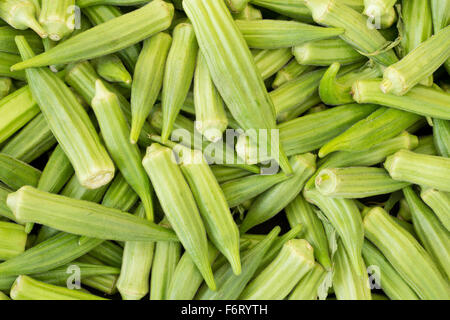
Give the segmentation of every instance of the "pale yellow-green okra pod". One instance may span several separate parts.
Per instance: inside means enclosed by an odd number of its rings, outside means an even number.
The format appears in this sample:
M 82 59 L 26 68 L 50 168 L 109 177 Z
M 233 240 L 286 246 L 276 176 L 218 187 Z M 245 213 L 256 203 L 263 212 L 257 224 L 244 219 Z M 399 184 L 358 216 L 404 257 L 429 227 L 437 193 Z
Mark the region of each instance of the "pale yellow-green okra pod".
M 249 4 L 247 4 L 243 10 L 241 12 L 237 13 L 233 13 L 233 17 L 237 20 L 239 19 L 244 20 L 257 20 L 262 19 L 262 15 L 261 11 L 257 8 Z
M 33 2 L 28 0 L 2 0 L 0 3 L 0 18 L 16 29 L 23 30 L 30 28 L 34 30 L 41 38 L 45 38 L 49 35 L 46 32 L 38 22 L 36 18 L 36 8 Z
M 311 271 L 310 271 L 303 277 L 290 294 L 288 298 L 290 300 L 317 300 L 320 287 L 324 280 L 326 276 L 326 272 L 324 268 L 319 264 L 315 263 Z
M 183 246 L 190 255 L 210 288 L 215 289 L 215 284 L 210 263 L 208 257 L 208 251 L 206 231 L 192 193 L 181 171 L 176 162 L 175 156 L 172 150 L 155 143 L 154 143 L 147 149 L 147 153 L 143 160 L 143 164 L 150 178 L 163 210 L 171 226 L 179 237 Z
M 236 13 L 242 12 L 241 11 L 245 8 L 249 1 L 250 0 L 226 0 L 226 3 L 231 12 Z
M 7 260 L 20 254 L 25 251 L 25 247 L 27 240 L 27 233 L 25 233 L 24 226 L 14 223 L 10 222 L 6 222 L 0 221 L 0 261 Z
M 168 33 L 161 32 L 148 39 L 145 40 L 136 65 L 131 93 L 131 111 L 132 115 L 130 140 L 133 144 L 137 142 L 143 126 L 160 92 L 162 86 L 165 67 L 168 52 L 172 43 L 172 38 Z
M 450 193 L 446 192 L 442 192 L 435 189 L 427 188 L 421 191 L 421 196 L 422 200 L 432 209 L 446 229 L 450 231 Z
M 275 112 L 274 107 L 260 74 L 256 67 L 254 59 L 244 39 L 226 6 L 222 1 L 194 0 L 185 0 L 182 5 L 194 28 L 198 43 L 207 63 L 212 79 L 224 101 L 237 123 L 245 130 L 253 129 L 270 131 L 276 127 Z M 293 171 L 283 150 L 279 148 L 276 159 L 285 173 L 289 174 Z M 267 132 L 268 140 L 271 140 L 272 132 Z M 227 34 L 226 38 L 219 36 L 222 34 Z M 269 146 L 271 151 L 277 146 Z
M 448 300 L 450 297 L 450 290 L 448 282 L 443 276 L 429 254 L 425 250 L 411 234 L 395 223 L 392 217 L 382 209 L 378 207 L 372 209 L 365 215 L 364 220 L 365 236 L 378 248 L 400 275 L 409 285 L 421 299 L 431 300 L 438 299 Z
M 39 22 L 42 26 L 48 35 L 48 38 L 54 41 L 60 41 L 64 37 L 74 31 L 75 27 L 75 14 L 80 14 L 75 11 L 75 0 L 41 0 L 41 9 L 39 17 Z
M 129 140 L 130 129 L 120 108 L 119 101 L 116 95 L 105 87 L 101 80 L 96 80 L 96 94 L 91 103 L 100 127 L 104 141 L 116 165 L 127 181 L 141 198 L 148 218 L 153 221 L 153 215 L 152 192 L 149 180 L 142 165 L 141 157 L 141 153 L 137 145 L 133 145 Z
M 198 45 L 196 40 L 193 26 L 189 23 L 182 23 L 177 25 L 173 31 L 173 39 L 171 47 L 169 51 L 165 68 L 164 75 L 161 104 L 163 115 L 163 124 L 161 136 L 164 142 L 168 140 L 172 132 L 175 120 L 179 113 L 182 105 L 185 100 L 193 79 L 198 51 Z
M 191 189 L 204 222 L 209 238 L 214 245 L 227 259 L 238 276 L 241 272 L 241 265 L 239 251 L 239 229 L 234 221 L 224 194 L 202 154 L 201 151 L 191 150 L 181 146 L 181 169 Z
M 195 127 L 205 138 L 212 142 L 216 142 L 222 138 L 224 132 L 228 125 L 228 121 L 223 101 L 218 92 L 211 78 L 209 70 L 205 60 L 202 54 L 198 53 L 194 79 L 194 87 L 193 91 L 194 95 L 195 111 L 196 118 Z

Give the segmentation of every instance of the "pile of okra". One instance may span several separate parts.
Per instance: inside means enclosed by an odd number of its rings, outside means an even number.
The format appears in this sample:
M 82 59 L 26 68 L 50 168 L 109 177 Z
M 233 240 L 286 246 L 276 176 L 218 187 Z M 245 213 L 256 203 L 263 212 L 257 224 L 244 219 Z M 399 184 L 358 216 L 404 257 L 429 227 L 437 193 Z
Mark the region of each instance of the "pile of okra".
M 0 300 L 122 299 L 127 300 L 284 300 L 379 300 L 450 299 L 450 0 L 12 0 L 0 0 Z

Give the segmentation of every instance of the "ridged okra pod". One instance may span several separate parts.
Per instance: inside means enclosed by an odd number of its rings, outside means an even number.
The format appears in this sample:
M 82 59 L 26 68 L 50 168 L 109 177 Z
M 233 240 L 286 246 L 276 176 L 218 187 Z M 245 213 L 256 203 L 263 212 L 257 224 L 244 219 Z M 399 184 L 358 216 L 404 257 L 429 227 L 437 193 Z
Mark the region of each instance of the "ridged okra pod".
M 109 82 L 113 82 L 117 84 L 126 88 L 130 88 L 132 83 L 132 78 L 130 74 L 118 56 L 114 54 L 108 55 L 93 59 L 91 62 L 94 67 L 99 75 L 105 80 Z
M 366 18 L 360 13 L 338 0 L 307 0 L 306 4 L 312 12 L 313 19 L 316 23 L 329 26 L 341 28 L 345 30 L 344 34 L 340 35 L 341 38 L 363 54 L 368 56 L 378 63 L 382 65 L 388 66 L 398 61 L 397 57 L 392 49 L 384 51 L 384 47 L 388 44 L 386 40 L 378 30 L 373 28 L 369 28 Z
M 48 35 L 48 38 L 54 41 L 59 41 L 74 31 L 75 27 L 76 12 L 75 9 L 75 0 L 41 0 L 41 9 L 39 17 L 39 22 Z
M 238 13 L 242 11 L 245 7 L 248 4 L 249 0 L 226 0 L 226 3 L 231 12 L 236 13 Z
M 25 251 L 25 246 L 27 239 L 27 233 L 25 233 L 24 227 L 18 224 L 10 222 L 6 222 L 0 221 L 0 260 L 8 260 L 13 257 L 17 256 Z
M 355 202 L 349 199 L 333 198 L 324 196 L 316 190 L 306 190 L 302 193 L 307 201 L 319 207 L 334 228 L 341 239 L 344 247 L 353 266 L 355 272 L 360 272 L 365 269 L 362 265 L 361 252 L 364 235 L 364 231 L 360 212 Z
M 194 196 L 209 238 L 214 245 L 228 260 L 237 276 L 241 271 L 241 266 L 239 252 L 239 231 L 237 226 L 232 217 L 225 195 L 200 151 L 193 151 L 183 147 L 180 159 L 180 164 L 183 174 L 187 181 Z
M 190 23 L 181 23 L 174 28 L 173 35 L 173 41 L 169 51 L 165 68 L 162 92 L 161 106 L 163 113 L 163 126 L 161 136 L 163 141 L 167 141 L 173 129 L 174 122 L 181 109 L 181 106 L 185 100 L 193 79 L 197 57 L 198 49 L 198 45 L 195 36 L 194 29 Z
M 46 38 L 48 35 L 46 32 L 38 22 L 36 18 L 36 8 L 33 2 L 29 0 L 2 0 L 0 3 L 0 18 L 5 21 L 14 28 L 21 30 L 25 30 L 29 28 L 33 30 L 42 38 Z
M 278 71 L 274 80 L 272 84 L 272 89 L 276 89 L 285 83 L 298 77 L 304 73 L 307 73 L 313 70 L 315 68 L 312 66 L 301 65 L 294 59 L 292 59 L 288 64 L 279 71 Z
M 257 8 L 249 4 L 247 4 L 241 12 L 237 13 L 233 13 L 233 17 L 238 20 L 255 20 L 262 19 L 262 15 L 261 11 Z
M 81 277 L 81 283 L 91 288 L 95 289 L 108 295 L 114 295 L 117 291 L 116 282 L 117 284 L 118 275 L 116 274 L 114 275 L 104 275 L 88 277 Z M 85 255 L 76 260 L 84 263 L 88 263 L 98 265 L 105 265 L 101 261 L 89 255 Z
M 433 119 L 433 133 L 434 143 L 439 154 L 444 157 L 450 158 L 450 121 L 443 120 L 439 119 Z
M 80 182 L 83 186 L 94 189 L 104 185 L 111 181 L 114 175 L 114 165 L 102 144 L 86 112 L 77 100 L 73 93 L 64 83 L 60 78 L 55 75 L 47 68 L 31 68 L 26 70 L 28 82 L 30 83 L 30 89 L 34 97 L 46 119 L 48 124 L 59 143 L 70 160 Z M 26 42 L 25 37 L 17 37 L 16 41 L 23 58 L 32 57 L 35 55 Z
M 293 169 L 293 175 L 289 179 L 274 186 L 260 195 L 253 202 L 245 218 L 240 226 L 241 233 L 244 233 L 253 227 L 266 221 L 273 217 L 288 205 L 301 191 L 306 181 L 314 172 L 316 168 L 315 159 L 316 161 L 316 156 L 310 153 L 293 156 L 291 159 L 291 165 Z
M 125 243 L 121 268 L 120 275 L 117 282 L 117 288 L 124 300 L 138 300 L 145 296 L 149 291 L 149 276 L 152 263 L 155 243 L 151 242 L 133 242 L 129 241 Z M 141 204 L 135 212 L 136 216 L 144 219 L 146 215 L 145 209 Z
M 443 191 L 450 192 L 450 186 L 448 182 L 450 181 L 450 158 L 420 154 L 406 150 L 401 150 L 396 153 L 388 157 L 384 164 L 385 167 L 393 179 L 430 187 Z
M 160 0 L 156 0 L 141 8 L 96 26 L 71 38 L 46 52 L 15 65 L 14 69 L 18 70 L 33 67 L 67 63 L 86 59 L 90 59 L 112 53 L 131 46 L 152 35 L 168 28 L 171 22 L 173 15 L 173 6 Z
M 20 275 L 15 281 L 11 288 L 10 296 L 14 300 L 108 300 L 79 290 L 74 290 L 42 282 L 31 278 L 25 275 Z
M 34 51 L 39 53 L 43 51 L 43 46 L 42 39 L 35 33 L 31 30 L 26 30 L 24 31 L 15 29 L 10 26 L 0 26 L 0 51 L 15 54 L 19 54 L 18 48 L 15 43 L 15 37 L 19 35 L 23 35 L 27 40 Z
M 325 144 L 319 151 L 319 156 L 322 157 L 335 151 L 360 151 L 369 149 L 373 146 L 398 135 L 420 120 L 420 116 L 416 114 L 394 109 L 381 107 L 365 119 L 361 120 L 343 133 Z
M 198 53 L 194 78 L 194 87 L 193 91 L 194 95 L 195 111 L 196 119 L 195 126 L 197 131 L 201 133 L 204 137 L 210 141 L 215 142 L 221 139 L 228 125 L 228 121 L 223 101 L 218 92 L 211 78 L 210 73 L 203 54 Z
M 73 168 L 69 160 L 59 144 L 54 150 L 49 158 L 47 163 L 43 170 L 38 183 L 37 188 L 44 191 L 52 193 L 59 193 L 68 181 L 72 176 L 74 172 Z
M 89 201 L 97 203 L 100 202 L 105 193 L 108 188 L 108 185 L 106 185 L 96 189 L 89 189 L 82 186 L 75 175 L 73 175 L 64 187 L 60 193 L 62 195 L 71 198 Z M 44 191 L 46 190 L 41 190 Z
M 137 61 L 132 85 L 131 96 L 131 111 L 132 115 L 130 140 L 133 144 L 136 143 L 148 116 L 160 92 L 162 86 L 165 67 L 168 52 L 172 43 L 172 38 L 168 33 L 161 32 L 144 41 L 144 45 Z
M 411 212 L 414 229 L 416 232 L 423 246 L 434 260 L 443 273 L 448 279 L 450 275 L 450 233 L 439 220 L 432 210 L 421 200 L 412 187 L 406 187 L 403 191 Z
M 212 79 L 229 110 L 242 129 L 264 130 L 269 131 L 267 137 L 270 142 L 272 134 L 271 130 L 276 128 L 274 107 L 260 74 L 256 66 L 252 55 L 241 33 L 225 5 L 222 1 L 192 0 L 183 1 L 183 6 L 187 15 L 193 25 L 200 49 L 206 60 Z M 290 174 L 292 170 L 283 149 L 279 147 L 277 160 L 285 173 Z M 227 34 L 227 38 L 219 37 L 219 34 Z M 269 144 L 269 151 L 276 147 Z
M 215 289 L 215 284 L 211 268 L 208 257 L 208 253 L 206 231 L 192 193 L 180 169 L 177 164 L 173 151 L 154 142 L 147 150 L 147 153 L 143 160 L 143 164 L 150 178 L 163 210 L 171 226 L 174 230 L 186 250 L 192 257 L 205 280 L 212 289 Z
M 319 264 L 315 263 L 311 270 L 303 277 L 289 295 L 288 300 L 317 300 L 320 287 L 322 283 L 325 279 L 326 273 L 323 267 Z
M 366 240 L 365 239 L 363 246 L 362 254 L 368 268 L 372 268 L 375 273 L 374 275 L 378 277 L 379 283 L 377 283 L 388 297 L 393 300 L 417 300 L 419 299 L 417 295 L 393 267 L 383 255 L 373 244 Z
M 365 60 L 366 58 L 355 50 L 355 49 L 340 38 L 336 38 L 334 39 L 330 39 L 306 42 L 306 43 L 293 47 L 292 51 L 298 63 L 302 65 L 327 66 L 337 62 L 343 65 L 350 64 Z
M 240 299 L 245 300 L 266 300 L 270 299 L 277 300 L 281 300 L 285 298 L 300 280 L 304 276 L 313 268 L 314 264 L 313 248 L 306 240 L 294 239 L 287 242 L 283 247 L 275 259 L 258 275 L 250 282 L 241 294 Z
M 23 70 L 19 71 L 12 71 L 10 70 L 11 66 L 21 61 L 21 59 L 19 55 L 4 52 L 0 52 L 0 76 L 3 77 L 9 77 L 17 80 L 24 81 L 26 80 L 25 74 Z
M 6 154 L 0 153 L 0 181 L 2 182 L 14 190 L 16 190 L 26 185 L 37 186 L 39 180 L 41 176 L 41 171 L 29 165 Z
M 450 194 L 446 192 L 442 192 L 434 189 L 427 188 L 422 191 L 420 195 L 422 199 L 433 211 L 447 230 L 450 230 Z
M 238 168 L 227 167 L 222 165 L 211 165 L 211 169 L 218 183 L 222 184 L 229 181 L 242 178 L 251 175 L 251 172 Z
M 29 86 L 24 86 L 0 100 L 0 116 L 2 120 L 0 124 L 0 142 L 4 141 L 10 137 L 32 119 L 39 113 L 39 108 L 31 93 Z
M 119 101 L 116 95 L 105 87 L 101 80 L 96 80 L 96 94 L 93 99 L 91 104 L 96 116 L 107 148 L 119 169 L 124 177 L 140 197 L 146 211 L 148 219 L 153 221 L 153 215 L 152 192 L 149 180 L 142 165 L 141 157 L 141 153 L 137 145 L 133 145 L 129 140 L 130 130 L 128 125 L 120 108 Z
M 400 96 L 390 93 L 383 93 L 380 87 L 382 80 L 374 79 L 372 80 L 358 80 L 353 84 L 352 91 L 354 100 L 359 103 L 374 103 L 393 108 L 439 119 L 450 120 L 450 94 L 433 88 L 426 87 L 421 85 L 417 85 L 404 95 Z
M 311 11 L 306 7 L 304 0 L 254 0 L 250 0 L 250 3 L 256 5 L 256 6 L 265 8 L 278 13 L 285 16 L 304 22 L 313 22 L 311 15 Z
M 392 217 L 382 209 L 378 207 L 369 211 L 364 218 L 364 223 L 365 235 L 381 252 L 387 259 L 395 269 L 421 299 L 449 299 L 450 291 L 448 283 L 444 278 L 430 256 L 414 237 L 407 231 L 395 223 Z
M 291 47 L 296 46 L 311 41 L 336 37 L 344 33 L 343 28 L 327 28 L 315 26 L 294 21 L 262 19 L 264 20 L 236 20 L 236 24 L 250 48 L 265 49 L 273 49 Z
M 324 227 L 320 219 L 311 204 L 306 201 L 302 195 L 298 195 L 285 209 L 287 218 L 291 227 L 302 223 L 304 230 L 303 236 L 311 245 L 314 249 L 314 255 L 316 259 L 326 270 L 330 270 L 332 266 L 330 255 L 328 242 Z
M 93 249 L 89 252 L 89 255 L 95 258 L 99 261 L 109 266 L 113 266 L 119 268 L 121 267 L 124 250 L 121 246 L 111 241 L 104 241 L 98 246 Z M 140 214 L 143 206 L 138 206 Z

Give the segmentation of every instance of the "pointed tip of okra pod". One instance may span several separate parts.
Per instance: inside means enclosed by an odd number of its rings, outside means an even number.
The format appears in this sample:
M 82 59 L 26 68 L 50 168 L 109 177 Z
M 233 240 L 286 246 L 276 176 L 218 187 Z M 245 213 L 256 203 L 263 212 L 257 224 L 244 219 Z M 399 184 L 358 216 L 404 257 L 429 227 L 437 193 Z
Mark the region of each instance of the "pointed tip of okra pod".
M 43 39 L 47 38 L 48 36 L 48 34 L 35 18 L 34 16 L 30 16 L 27 20 L 27 26 L 34 31 Z

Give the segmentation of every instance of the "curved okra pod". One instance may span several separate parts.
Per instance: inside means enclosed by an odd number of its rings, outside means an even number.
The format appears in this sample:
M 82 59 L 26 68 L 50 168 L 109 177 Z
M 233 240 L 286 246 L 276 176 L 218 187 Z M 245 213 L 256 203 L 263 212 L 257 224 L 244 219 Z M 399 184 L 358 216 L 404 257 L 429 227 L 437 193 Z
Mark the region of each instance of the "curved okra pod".
M 123 64 L 119 57 L 113 54 L 108 55 L 93 59 L 91 62 L 97 72 L 101 77 L 107 81 L 112 82 L 116 82 L 120 85 L 125 87 L 130 88 L 132 83 L 132 78 L 130 74 Z
M 326 273 L 323 267 L 319 264 L 315 263 L 311 271 L 310 271 L 303 277 L 290 294 L 288 298 L 290 300 L 317 300 L 320 286 L 325 279 Z
M 23 35 L 27 40 L 30 45 L 34 51 L 39 53 L 43 51 L 43 42 L 41 38 L 37 34 L 30 30 L 26 30 L 24 31 L 15 29 L 10 26 L 0 26 L 0 51 L 9 53 L 14 54 L 19 54 L 18 48 L 15 43 L 15 37 L 19 35 Z
M 276 89 L 285 83 L 298 77 L 304 73 L 307 73 L 314 70 L 313 66 L 300 65 L 295 59 L 292 59 L 288 64 L 279 71 L 278 71 L 274 80 L 272 84 L 272 89 Z
M 170 224 L 175 231 L 184 247 L 191 256 L 201 273 L 210 288 L 215 289 L 215 284 L 211 268 L 208 257 L 208 253 L 206 231 L 192 193 L 180 169 L 177 164 L 173 151 L 154 142 L 148 149 L 146 155 L 143 160 L 143 164 L 150 178 L 164 212 Z
M 261 11 L 257 8 L 249 4 L 247 4 L 241 12 L 237 13 L 233 13 L 233 15 L 234 19 L 239 20 L 257 20 L 262 19 L 262 15 Z
M 294 21 L 261 19 L 263 20 L 236 20 L 236 24 L 250 48 L 265 49 L 272 49 L 292 47 L 311 41 L 332 38 L 340 35 L 344 33 L 343 28 L 327 28 L 315 26 Z
M 8 260 L 14 257 L 19 255 L 25 251 L 25 246 L 27 239 L 27 234 L 25 231 L 24 226 L 14 223 L 10 222 L 6 222 L 0 221 L 0 233 L 1 237 L 0 246 L 0 260 Z
M 143 47 L 136 64 L 132 86 L 131 95 L 131 111 L 132 115 L 130 140 L 133 144 L 136 143 L 148 116 L 155 103 L 162 86 L 165 66 L 167 57 L 172 42 L 172 38 L 168 33 L 161 32 L 144 41 Z
M 173 35 L 173 41 L 169 51 L 165 68 L 162 92 L 161 106 L 163 113 L 163 124 L 161 136 L 164 142 L 168 140 L 173 128 L 175 120 L 181 109 L 181 106 L 185 100 L 193 79 L 197 57 L 198 49 L 198 45 L 195 36 L 194 29 L 190 23 L 181 23 L 174 28 Z
M 387 259 L 395 269 L 421 299 L 448 299 L 450 296 L 450 290 L 448 284 L 433 261 L 431 257 L 412 235 L 394 222 L 393 218 L 381 208 L 377 207 L 369 211 L 364 218 L 365 235 L 381 252 Z
M 36 32 L 41 38 L 45 38 L 49 35 L 46 32 L 38 22 L 36 18 L 36 8 L 33 2 L 28 0 L 4 0 L 0 2 L 0 18 L 16 29 L 23 30 L 30 28 Z
M 198 43 L 201 51 L 204 56 L 215 85 L 232 115 L 243 130 L 264 130 L 267 134 L 267 140 L 271 142 L 272 130 L 276 128 L 275 112 L 274 107 L 251 53 L 244 39 L 223 1 L 193 0 L 185 0 L 182 5 L 194 28 Z M 277 160 L 285 173 L 289 175 L 292 171 L 289 161 L 282 148 L 278 148 Z M 218 34 L 227 34 L 227 38 L 219 37 Z M 269 143 L 269 150 L 277 149 Z
M 39 22 L 48 35 L 48 38 L 54 41 L 59 41 L 66 36 L 73 32 L 75 28 L 75 0 L 60 0 L 56 1 L 52 0 L 41 0 L 41 9 L 39 17 Z
M 274 186 L 260 195 L 253 201 L 249 210 L 240 227 L 241 233 L 244 233 L 253 227 L 266 221 L 273 217 L 289 204 L 301 191 L 306 181 L 314 172 L 316 168 L 315 162 L 316 156 L 310 153 L 293 156 L 291 159 L 291 165 L 293 169 L 293 174 L 289 179 Z
M 404 95 L 400 96 L 390 93 L 383 93 L 380 87 L 382 80 L 378 79 L 374 79 L 372 80 L 359 80 L 355 81 L 352 88 L 352 92 L 354 100 L 359 103 L 374 103 L 422 115 L 440 119 L 450 120 L 450 94 L 433 88 L 426 87 L 421 85 L 417 85 Z
M 427 188 L 423 189 L 420 195 L 422 199 L 433 211 L 447 230 L 450 230 L 450 193 L 444 192 L 439 191 L 434 189 Z
M 441 156 L 449 158 L 450 156 L 450 120 L 433 119 L 433 133 L 434 143 L 438 152 Z
M 258 275 L 249 283 L 238 299 L 245 300 L 282 300 L 287 296 L 300 280 L 304 276 L 313 268 L 314 264 L 313 248 L 306 240 L 294 239 L 287 242 L 283 247 L 275 259 Z
M 4 52 L 0 52 L 0 76 L 3 77 L 9 77 L 17 80 L 24 81 L 26 80 L 25 74 L 23 70 L 21 71 L 12 71 L 10 70 L 11 66 L 21 61 L 21 59 L 19 55 Z
M 41 171 L 29 165 L 6 154 L 0 153 L 0 181 L 2 182 L 14 190 L 16 190 L 26 185 L 37 186 L 39 180 L 41 176 Z
M 323 157 L 335 151 L 360 151 L 369 149 L 373 146 L 396 136 L 420 120 L 420 116 L 416 114 L 390 108 L 381 107 L 365 119 L 358 122 L 343 133 L 333 139 L 322 146 L 318 153 L 319 157 Z
M 332 266 L 327 237 L 322 222 L 313 208 L 312 205 L 307 202 L 302 195 L 298 195 L 285 209 L 287 218 L 291 227 L 300 223 L 303 225 L 304 231 L 303 236 L 311 245 L 314 249 L 314 254 L 317 260 L 326 270 L 330 270 Z
M 310 11 L 305 4 L 305 1 L 301 0 L 297 1 L 287 0 L 250 0 L 250 3 L 259 7 L 262 7 L 299 21 L 306 22 L 313 22 Z
M 44 53 L 34 57 L 28 57 L 29 59 L 13 66 L 13 69 L 18 70 L 33 67 L 57 64 L 68 63 L 81 60 L 94 58 L 115 52 L 128 47 L 152 35 L 168 28 L 171 22 L 173 15 L 173 6 L 160 0 L 152 2 L 145 6 L 119 17 L 112 19 L 94 27 L 73 37 Z
M 360 13 L 348 6 L 340 0 L 307 0 L 306 4 L 312 12 L 313 20 L 319 24 L 345 29 L 344 34 L 340 35 L 341 38 L 363 54 L 368 56 L 379 64 L 387 66 L 397 62 L 398 58 L 392 49 L 384 50 L 388 43 L 381 33 L 376 28 L 370 28 L 367 22 L 367 18 Z
M 384 164 L 385 167 L 393 179 L 430 187 L 443 191 L 450 192 L 450 186 L 448 182 L 450 179 L 450 158 L 420 154 L 406 150 L 401 150 L 396 153 L 388 157 Z
M 366 269 L 361 265 L 362 261 L 361 256 L 361 250 L 364 237 L 364 231 L 360 212 L 355 202 L 349 199 L 333 198 L 324 196 L 316 190 L 306 190 L 302 193 L 307 201 L 319 207 L 336 231 L 339 236 L 353 266 L 353 269 L 357 272 L 361 272 Z
M 422 43 L 417 47 L 406 55 L 403 59 L 385 69 L 383 73 L 383 80 L 380 85 L 381 90 L 385 93 L 390 93 L 399 96 L 403 96 L 417 84 L 434 73 L 444 62 L 450 58 L 450 25 L 437 33 Z
M 149 180 L 142 165 L 141 157 L 141 153 L 138 146 L 132 144 L 129 140 L 130 130 L 121 110 L 117 96 L 106 88 L 101 80 L 96 80 L 96 94 L 91 103 L 93 109 L 95 113 L 107 148 L 123 176 L 140 197 L 146 211 L 149 220 L 153 220 L 153 214 L 152 193 Z
M 412 219 L 414 228 L 423 246 L 434 260 L 440 269 L 442 273 L 449 277 L 450 275 L 450 233 L 439 220 L 432 210 L 423 202 L 412 188 L 413 187 L 408 187 L 403 190 L 407 202 L 411 211 Z

